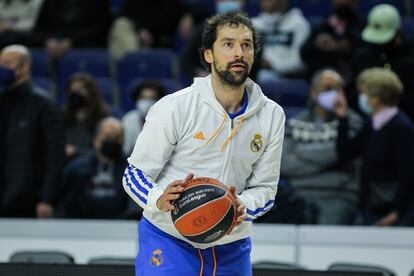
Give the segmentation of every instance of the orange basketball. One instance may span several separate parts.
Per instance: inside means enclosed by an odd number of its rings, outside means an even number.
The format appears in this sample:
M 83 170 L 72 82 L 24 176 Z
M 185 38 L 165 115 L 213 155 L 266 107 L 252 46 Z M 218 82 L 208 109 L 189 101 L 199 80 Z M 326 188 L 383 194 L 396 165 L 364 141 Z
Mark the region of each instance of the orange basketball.
M 201 243 L 210 243 L 218 240 L 228 233 L 235 220 L 236 208 L 235 200 L 232 194 L 228 188 L 218 180 L 206 177 L 195 178 L 187 182 L 184 187 L 185 189 L 178 200 L 174 201 L 175 208 L 171 213 L 172 220 L 179 233 L 192 242 Z

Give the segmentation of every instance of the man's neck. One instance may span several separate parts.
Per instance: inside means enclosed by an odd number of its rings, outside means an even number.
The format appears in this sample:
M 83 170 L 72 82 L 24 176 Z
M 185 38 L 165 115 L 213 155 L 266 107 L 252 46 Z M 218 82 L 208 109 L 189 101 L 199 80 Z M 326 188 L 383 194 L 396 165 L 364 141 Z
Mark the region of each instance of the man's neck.
M 243 103 L 243 97 L 244 93 L 245 85 L 243 84 L 239 86 L 230 86 L 223 83 L 216 74 L 212 74 L 212 86 L 216 97 L 220 104 L 222 105 L 226 112 L 233 113 L 239 111 Z

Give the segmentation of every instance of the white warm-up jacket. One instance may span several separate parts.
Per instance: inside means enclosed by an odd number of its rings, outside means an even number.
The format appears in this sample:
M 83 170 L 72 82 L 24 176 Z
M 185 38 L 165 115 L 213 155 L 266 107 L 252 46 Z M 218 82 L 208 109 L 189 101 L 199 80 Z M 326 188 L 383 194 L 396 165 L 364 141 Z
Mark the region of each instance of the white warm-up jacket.
M 144 210 L 143 216 L 162 231 L 187 242 L 198 248 L 205 248 L 219 244 L 226 244 L 247 237 L 251 234 L 251 221 L 269 210 L 273 205 L 277 189 L 284 132 L 285 115 L 281 107 L 263 94 L 259 86 L 249 79 L 245 82 L 248 96 L 248 105 L 244 113 L 231 120 L 228 115 L 216 98 L 211 83 L 211 75 L 204 78 L 197 78 L 190 87 L 164 97 L 149 110 L 143 130 L 138 137 L 132 154 L 128 160 L 130 164 L 124 174 L 123 183 L 125 190 Z M 169 212 L 160 212 L 156 206 L 156 201 L 162 194 L 166 186 L 175 180 L 183 180 L 190 172 L 196 177 L 208 177 L 215 178 L 228 186 L 235 186 L 238 197 L 246 205 L 247 219 L 230 234 L 211 244 L 196 244 L 187 240 L 178 233 L 174 226 Z

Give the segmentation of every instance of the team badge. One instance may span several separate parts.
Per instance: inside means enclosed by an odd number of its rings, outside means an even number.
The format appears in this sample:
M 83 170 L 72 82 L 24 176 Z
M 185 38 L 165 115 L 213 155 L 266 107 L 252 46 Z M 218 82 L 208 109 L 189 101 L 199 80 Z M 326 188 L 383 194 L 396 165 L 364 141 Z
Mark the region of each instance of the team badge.
M 262 140 L 262 136 L 259 134 L 255 134 L 253 139 L 252 140 L 250 145 L 251 151 L 256 152 L 254 153 L 259 152 L 263 145 Z
M 155 267 L 159 267 L 162 263 L 163 262 L 162 251 L 158 249 L 153 251 L 153 254 L 150 260 L 150 264 Z

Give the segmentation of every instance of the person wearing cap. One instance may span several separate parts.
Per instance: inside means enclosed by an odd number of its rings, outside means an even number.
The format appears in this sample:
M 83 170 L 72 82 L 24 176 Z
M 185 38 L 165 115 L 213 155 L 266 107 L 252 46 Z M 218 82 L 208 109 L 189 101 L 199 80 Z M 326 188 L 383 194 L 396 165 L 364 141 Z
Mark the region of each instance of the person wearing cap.
M 414 120 L 414 79 L 411 77 L 414 70 L 414 64 L 413 45 L 405 39 L 401 32 L 401 17 L 397 9 L 391 5 L 387 4 L 381 4 L 374 7 L 368 14 L 368 23 L 362 33 L 362 37 L 364 44 L 356 50 L 352 60 L 353 70 L 356 76 L 365 69 L 373 67 L 383 67 L 394 71 L 400 78 L 405 88 L 405 92 L 400 102 L 400 108 L 407 113 L 412 120 Z

